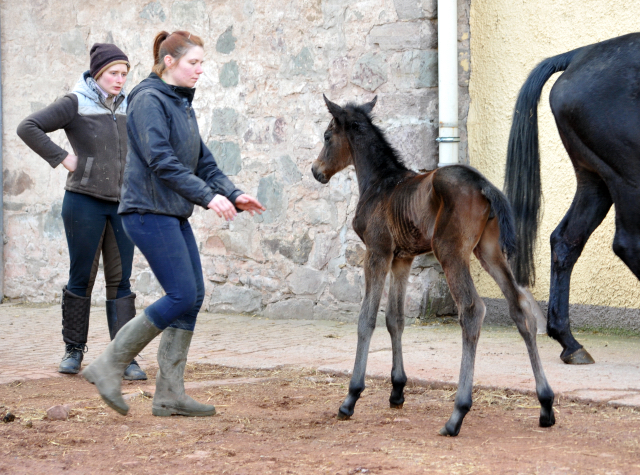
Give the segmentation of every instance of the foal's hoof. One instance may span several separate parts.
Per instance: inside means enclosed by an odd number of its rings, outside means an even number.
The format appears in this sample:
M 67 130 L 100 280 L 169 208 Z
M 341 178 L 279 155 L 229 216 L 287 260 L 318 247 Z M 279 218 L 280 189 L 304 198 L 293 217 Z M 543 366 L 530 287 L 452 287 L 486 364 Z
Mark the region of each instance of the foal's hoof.
M 403 403 L 397 404 L 391 403 L 390 401 L 390 408 L 393 409 L 402 409 L 403 407 Z
M 590 364 L 594 364 L 595 360 L 591 356 L 584 348 L 581 348 L 568 355 L 561 355 L 562 361 L 567 364 L 578 365 Z
M 551 409 L 549 413 L 545 414 L 541 413 L 539 421 L 539 426 L 544 428 L 549 427 L 555 425 L 555 417 L 553 409 Z
M 450 433 L 446 426 L 446 425 L 439 430 L 439 435 L 447 437 L 453 437 L 458 435 L 458 433 Z
M 348 415 L 339 410 L 338 414 L 337 415 L 338 420 L 340 420 L 344 421 L 349 420 L 351 416 Z

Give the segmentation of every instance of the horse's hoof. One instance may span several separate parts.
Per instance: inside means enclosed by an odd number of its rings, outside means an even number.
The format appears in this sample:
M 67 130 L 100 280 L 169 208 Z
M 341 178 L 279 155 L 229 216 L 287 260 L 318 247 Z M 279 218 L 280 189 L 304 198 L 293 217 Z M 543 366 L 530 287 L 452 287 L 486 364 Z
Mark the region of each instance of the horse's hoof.
M 403 407 L 403 403 L 398 404 L 390 403 L 390 408 L 395 409 L 402 409 Z
M 339 411 L 337 415 L 337 419 L 340 420 L 345 421 L 350 419 L 350 416 L 343 413 L 344 412 Z
M 450 437 L 457 436 L 457 434 L 452 434 L 447 430 L 446 425 L 439 430 L 439 435 L 447 437 Z
M 539 420 L 539 426 L 544 428 L 549 427 L 555 425 L 555 417 L 553 409 L 551 409 L 551 411 L 547 414 L 541 414 Z
M 590 364 L 594 364 L 595 360 L 591 356 L 584 348 L 581 348 L 568 355 L 561 355 L 562 361 L 567 364 L 578 365 Z
M 553 416 L 549 418 L 543 417 L 541 415 L 539 422 L 539 426 L 543 428 L 553 427 L 552 426 L 556 424 L 555 423 L 555 417 Z

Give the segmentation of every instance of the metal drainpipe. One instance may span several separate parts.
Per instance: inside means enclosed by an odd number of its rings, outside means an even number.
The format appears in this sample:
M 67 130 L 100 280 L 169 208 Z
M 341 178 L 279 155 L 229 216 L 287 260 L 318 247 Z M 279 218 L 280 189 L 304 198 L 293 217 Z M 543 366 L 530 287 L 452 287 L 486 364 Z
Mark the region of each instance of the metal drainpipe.
M 457 39 L 457 0 L 438 0 L 438 72 L 439 106 L 439 136 L 436 140 L 439 144 L 439 167 L 459 163 L 458 144 L 460 140 L 458 129 L 458 62 Z
M 2 109 L 2 55 L 1 51 L 2 47 L 1 34 L 2 30 L 0 25 L 0 303 L 4 298 L 4 281 L 5 277 L 4 266 L 4 230 L 3 193 L 3 123 L 2 116 L 3 118 Z

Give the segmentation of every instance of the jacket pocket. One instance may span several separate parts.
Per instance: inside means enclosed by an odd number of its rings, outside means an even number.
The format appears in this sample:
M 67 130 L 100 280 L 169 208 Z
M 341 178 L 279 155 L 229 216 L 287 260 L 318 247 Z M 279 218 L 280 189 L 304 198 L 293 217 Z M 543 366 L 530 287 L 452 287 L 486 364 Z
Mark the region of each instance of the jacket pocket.
M 92 166 L 94 161 L 94 157 L 87 157 L 82 178 L 80 182 L 81 187 L 82 186 L 86 186 L 88 182 Z

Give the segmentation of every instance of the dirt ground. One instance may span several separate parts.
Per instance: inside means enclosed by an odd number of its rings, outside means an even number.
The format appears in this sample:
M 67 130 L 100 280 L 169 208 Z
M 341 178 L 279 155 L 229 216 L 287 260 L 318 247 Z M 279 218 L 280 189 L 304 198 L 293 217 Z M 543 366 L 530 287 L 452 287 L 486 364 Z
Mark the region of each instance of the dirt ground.
M 445 423 L 453 407 L 454 390 L 408 386 L 403 410 L 388 408 L 389 381 L 369 380 L 351 421 L 337 421 L 336 412 L 347 392 L 348 377 L 291 369 L 249 371 L 206 365 L 188 366 L 185 380 L 191 382 L 188 392 L 198 400 L 216 404 L 218 415 L 208 418 L 152 417 L 150 393 L 153 389 L 153 370 L 149 382 L 124 382 L 123 392 L 135 395 L 129 400 L 131 411 L 124 418 L 103 405 L 93 386 L 76 376 L 19 382 L 0 386 L 0 415 L 10 412 L 16 416 L 13 422 L 0 423 L 0 473 L 56 473 L 287 474 L 425 474 L 640 474 L 640 412 L 634 409 L 587 405 L 561 400 L 556 403 L 557 424 L 549 429 L 538 428 L 538 400 L 527 395 L 491 390 L 475 390 L 473 406 L 457 438 L 439 437 L 438 430 Z M 45 410 L 56 404 L 68 404 L 72 407 L 68 421 L 48 421 Z

